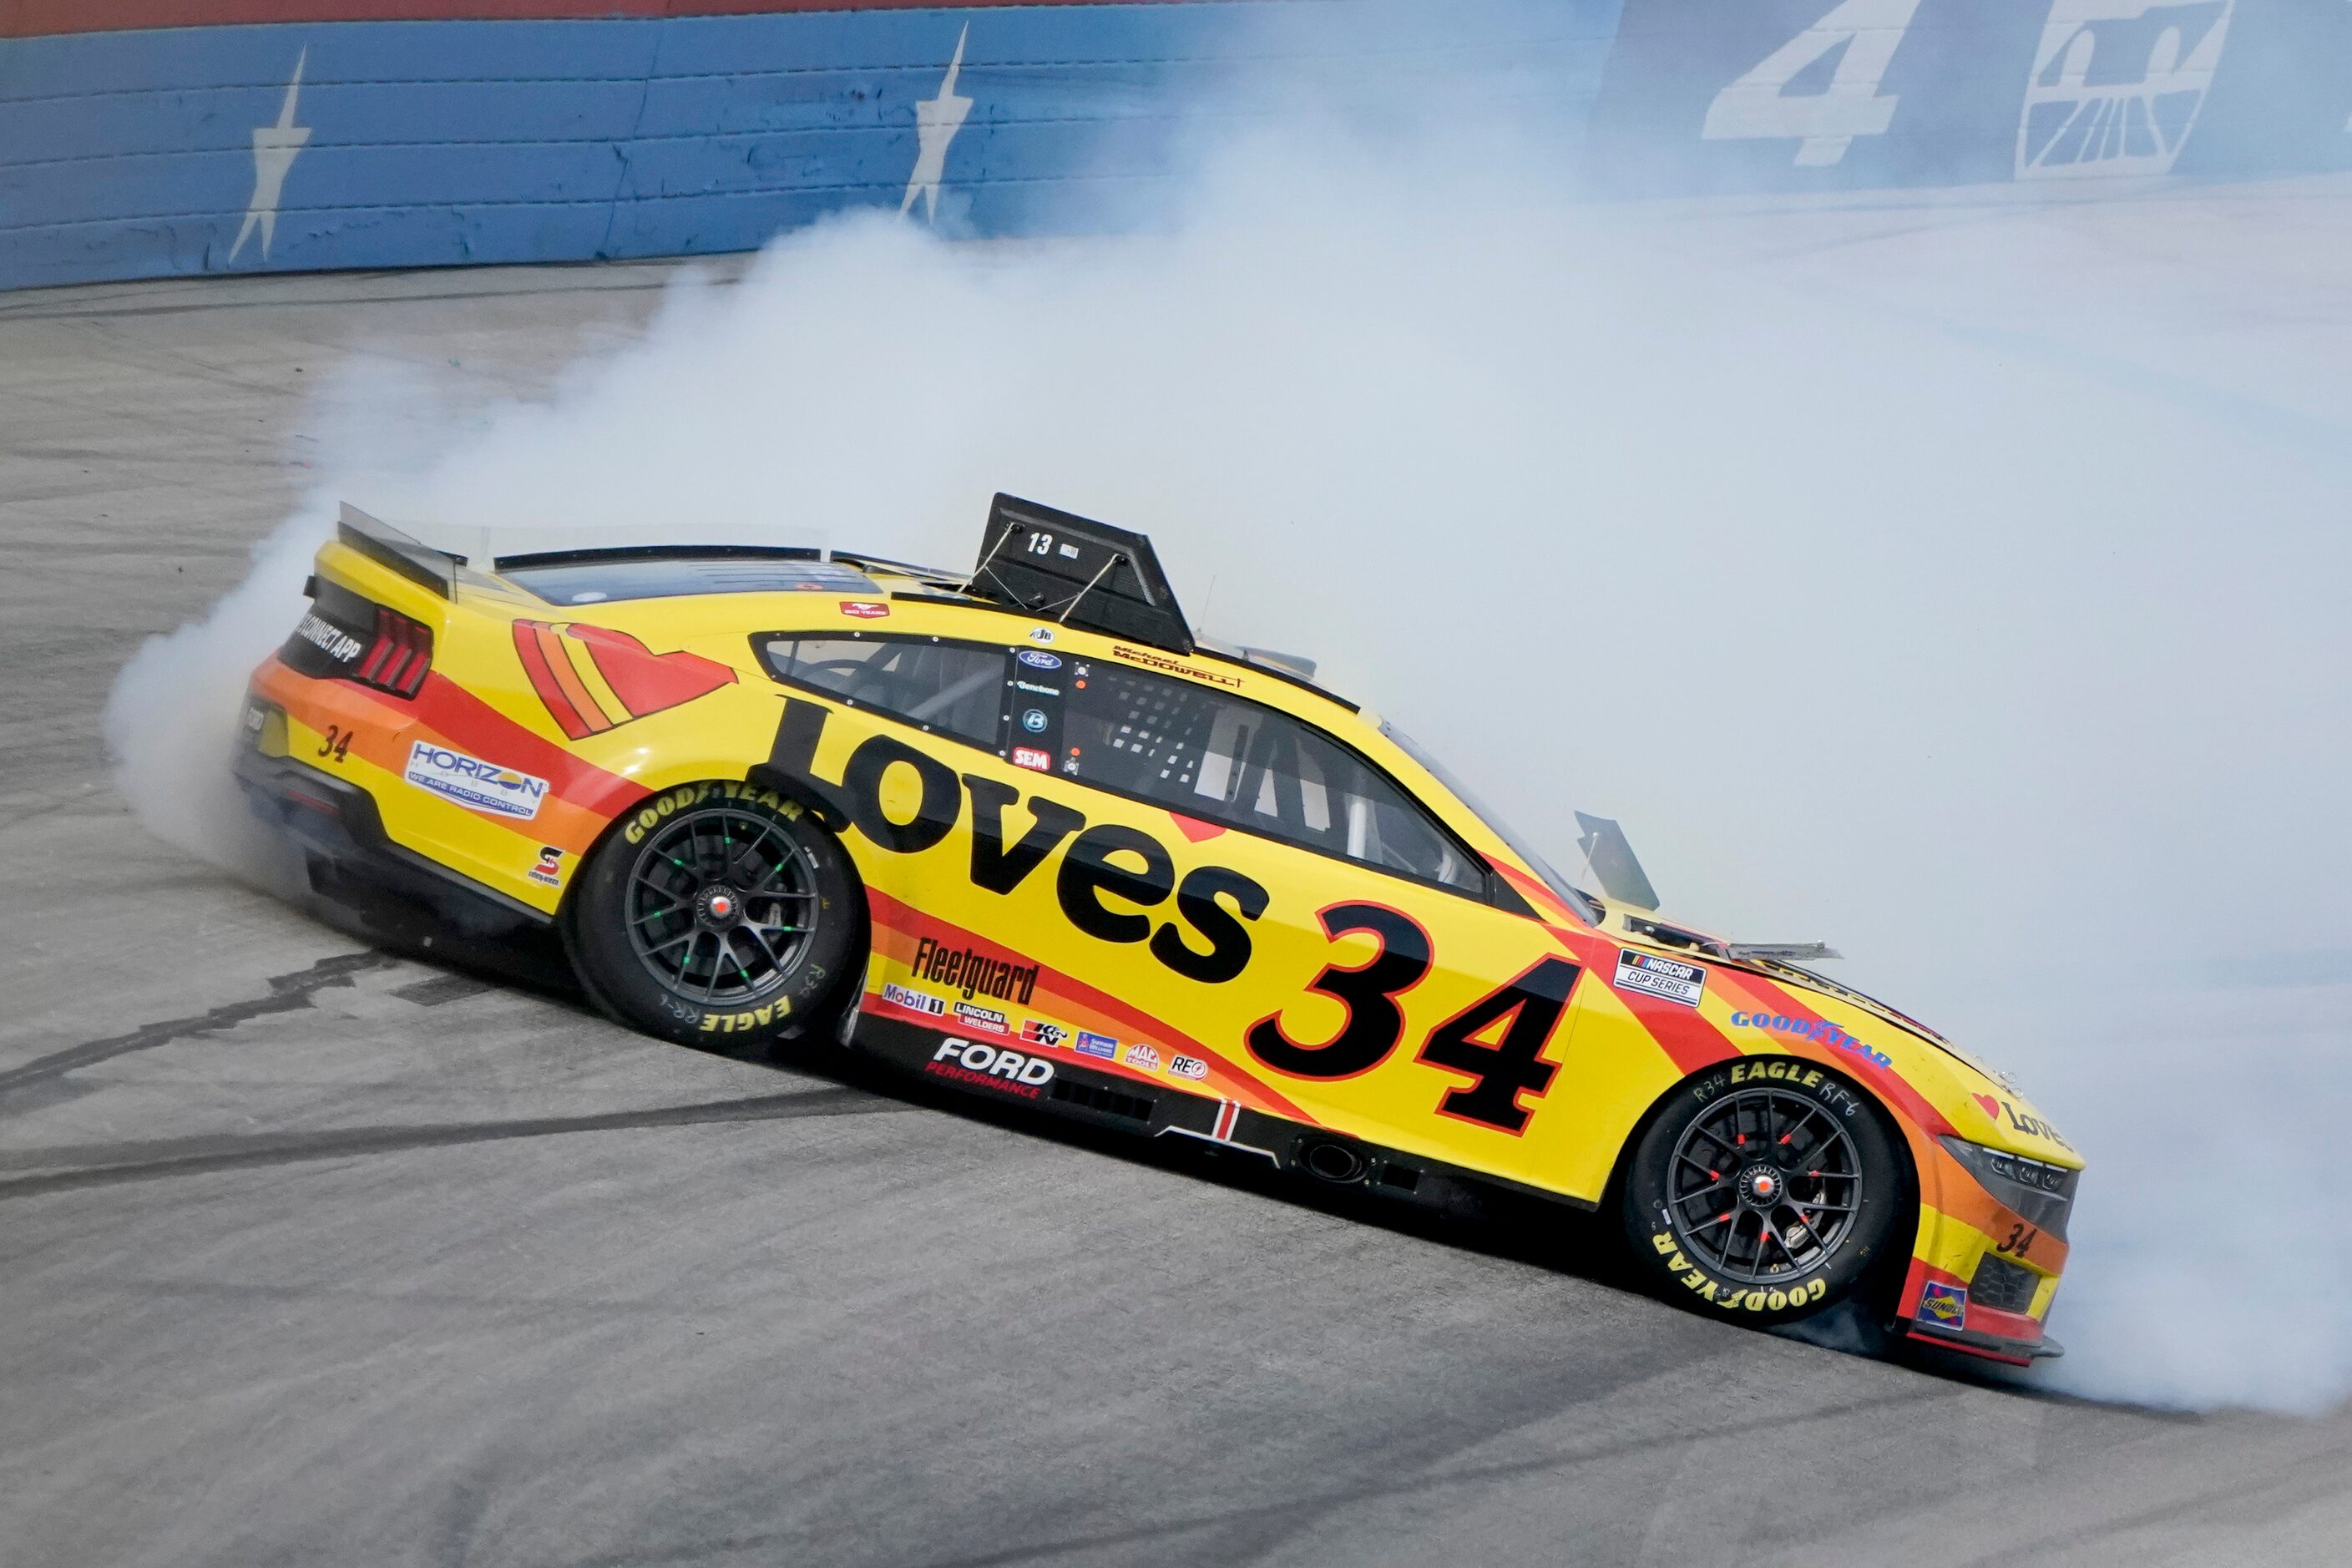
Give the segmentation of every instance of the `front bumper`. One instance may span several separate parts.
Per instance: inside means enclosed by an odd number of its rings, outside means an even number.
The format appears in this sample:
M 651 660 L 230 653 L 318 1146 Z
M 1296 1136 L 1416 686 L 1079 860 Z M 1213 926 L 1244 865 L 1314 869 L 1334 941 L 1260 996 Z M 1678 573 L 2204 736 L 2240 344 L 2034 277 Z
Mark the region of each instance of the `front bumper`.
M 1898 1317 L 1909 1340 L 2019 1366 L 2062 1354 L 2063 1350 L 2045 1335 L 2043 1322 L 2058 1283 L 2058 1274 L 2008 1257 L 1980 1229 L 1948 1215 L 1936 1215 L 1923 1231 L 1902 1290 Z M 2053 1261 L 2063 1268 L 2064 1244 L 2053 1238 L 2046 1245 L 2058 1255 Z

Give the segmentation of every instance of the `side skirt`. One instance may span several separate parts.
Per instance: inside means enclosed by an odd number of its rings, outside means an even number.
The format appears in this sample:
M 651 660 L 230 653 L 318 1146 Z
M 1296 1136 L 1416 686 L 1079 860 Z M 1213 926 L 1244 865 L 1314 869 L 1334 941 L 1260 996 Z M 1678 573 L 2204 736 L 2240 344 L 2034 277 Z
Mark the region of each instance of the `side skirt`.
M 1588 1212 L 1599 1207 L 1593 1203 L 1367 1142 L 1244 1107 L 1234 1101 L 1091 1069 L 1008 1038 L 939 1030 L 859 1012 L 845 1034 L 844 1043 L 931 1081 L 1099 1127 L 1145 1137 L 1181 1137 L 1257 1155 L 1284 1170 L 1306 1173 L 1331 1185 L 1360 1185 L 1391 1196 L 1442 1203 L 1446 1187 L 1507 1192 Z M 977 1045 L 992 1047 L 982 1071 L 964 1066 L 964 1053 Z M 1327 1173 L 1335 1166 L 1351 1173 L 1337 1178 Z

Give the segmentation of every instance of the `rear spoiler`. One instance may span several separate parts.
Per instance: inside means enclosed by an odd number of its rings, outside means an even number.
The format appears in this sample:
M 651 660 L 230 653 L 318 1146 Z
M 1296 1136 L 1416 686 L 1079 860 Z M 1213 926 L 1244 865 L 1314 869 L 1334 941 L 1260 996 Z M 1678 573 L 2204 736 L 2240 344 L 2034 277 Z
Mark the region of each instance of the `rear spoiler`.
M 447 553 L 429 548 L 413 537 L 346 502 L 341 505 L 337 534 L 343 543 L 399 574 L 425 586 L 446 599 L 454 597 L 455 568 L 459 561 Z
M 338 532 L 343 543 L 445 597 L 453 597 L 457 567 L 491 574 L 513 563 L 592 558 L 603 554 L 710 551 L 823 559 L 831 555 L 822 535 L 803 533 L 805 542 L 782 543 L 773 526 L 746 521 L 652 525 L 630 529 L 625 537 L 609 529 L 559 525 L 535 525 L 429 530 L 457 548 L 435 546 L 346 502 L 341 504 Z

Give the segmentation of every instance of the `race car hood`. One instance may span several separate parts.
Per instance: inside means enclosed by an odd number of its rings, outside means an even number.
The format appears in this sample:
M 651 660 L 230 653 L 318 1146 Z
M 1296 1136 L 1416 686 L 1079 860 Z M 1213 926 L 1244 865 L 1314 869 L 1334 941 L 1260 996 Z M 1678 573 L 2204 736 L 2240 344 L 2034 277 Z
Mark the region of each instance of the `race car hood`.
M 1757 976 L 1800 1004 L 1805 1018 L 1790 1012 L 1733 1008 L 1724 1020 L 1742 1049 L 1767 1050 L 1783 1039 L 1828 1046 L 1865 1082 L 1885 1076 L 1896 1081 L 1881 1085 L 1898 1102 L 1915 1093 L 1963 1139 L 2074 1169 L 2084 1164 L 2080 1154 L 2003 1073 L 1914 1018 L 1808 969 L 1774 960 L 1736 955 L 1727 941 L 1603 897 L 1601 928 L 1614 939 L 1626 940 L 1685 962 L 1699 958 L 1719 969 Z

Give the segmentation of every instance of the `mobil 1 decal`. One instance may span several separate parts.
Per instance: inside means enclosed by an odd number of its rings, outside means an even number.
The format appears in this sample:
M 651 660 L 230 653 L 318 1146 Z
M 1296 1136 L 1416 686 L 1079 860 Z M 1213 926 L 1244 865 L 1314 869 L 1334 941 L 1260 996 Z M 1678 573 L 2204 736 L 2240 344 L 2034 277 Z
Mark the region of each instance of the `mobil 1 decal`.
M 975 773 L 960 774 L 944 761 L 890 735 L 872 734 L 852 751 L 837 781 L 819 777 L 813 762 L 832 710 L 804 698 L 787 699 L 768 763 L 753 774 L 774 773 L 814 795 L 825 805 L 833 826 L 851 827 L 885 852 L 913 855 L 942 843 L 970 809 L 970 880 L 987 892 L 1007 895 L 1034 876 L 1050 877 L 1062 914 L 1080 932 L 1108 943 L 1142 944 L 1174 974 L 1210 984 L 1229 982 L 1244 972 L 1254 949 L 1249 925 L 1263 915 L 1270 896 L 1262 885 L 1233 868 L 1203 864 L 1177 876 L 1171 849 L 1155 836 L 1119 823 L 1092 824 L 1076 805 Z M 896 768 L 917 783 L 913 813 L 901 821 L 885 805 L 883 781 Z M 1013 836 L 1007 819 L 1016 806 L 1025 813 L 1029 825 Z
M 1431 937 L 1420 923 L 1401 910 L 1373 902 L 1346 902 L 1328 907 L 1318 914 L 1325 933 L 1334 941 L 1369 935 L 1374 943 L 1370 957 L 1326 964 L 1307 989 L 1341 1003 L 1346 1014 L 1340 1026 L 1325 1040 L 1300 1040 L 1288 1031 L 1279 1012 L 1260 1020 L 1246 1034 L 1247 1049 L 1265 1067 L 1293 1077 L 1329 1081 L 1360 1076 L 1386 1062 L 1404 1038 L 1406 1021 L 1400 997 L 1430 975 L 1435 961 Z M 1438 1114 L 1515 1134 L 1524 1131 L 1532 1112 L 1525 1100 L 1542 1097 L 1559 1068 L 1543 1058 L 1581 970 L 1565 958 L 1548 957 L 1430 1030 L 1416 1050 L 1418 1062 L 1469 1081 L 1444 1090 L 1435 1106 Z

